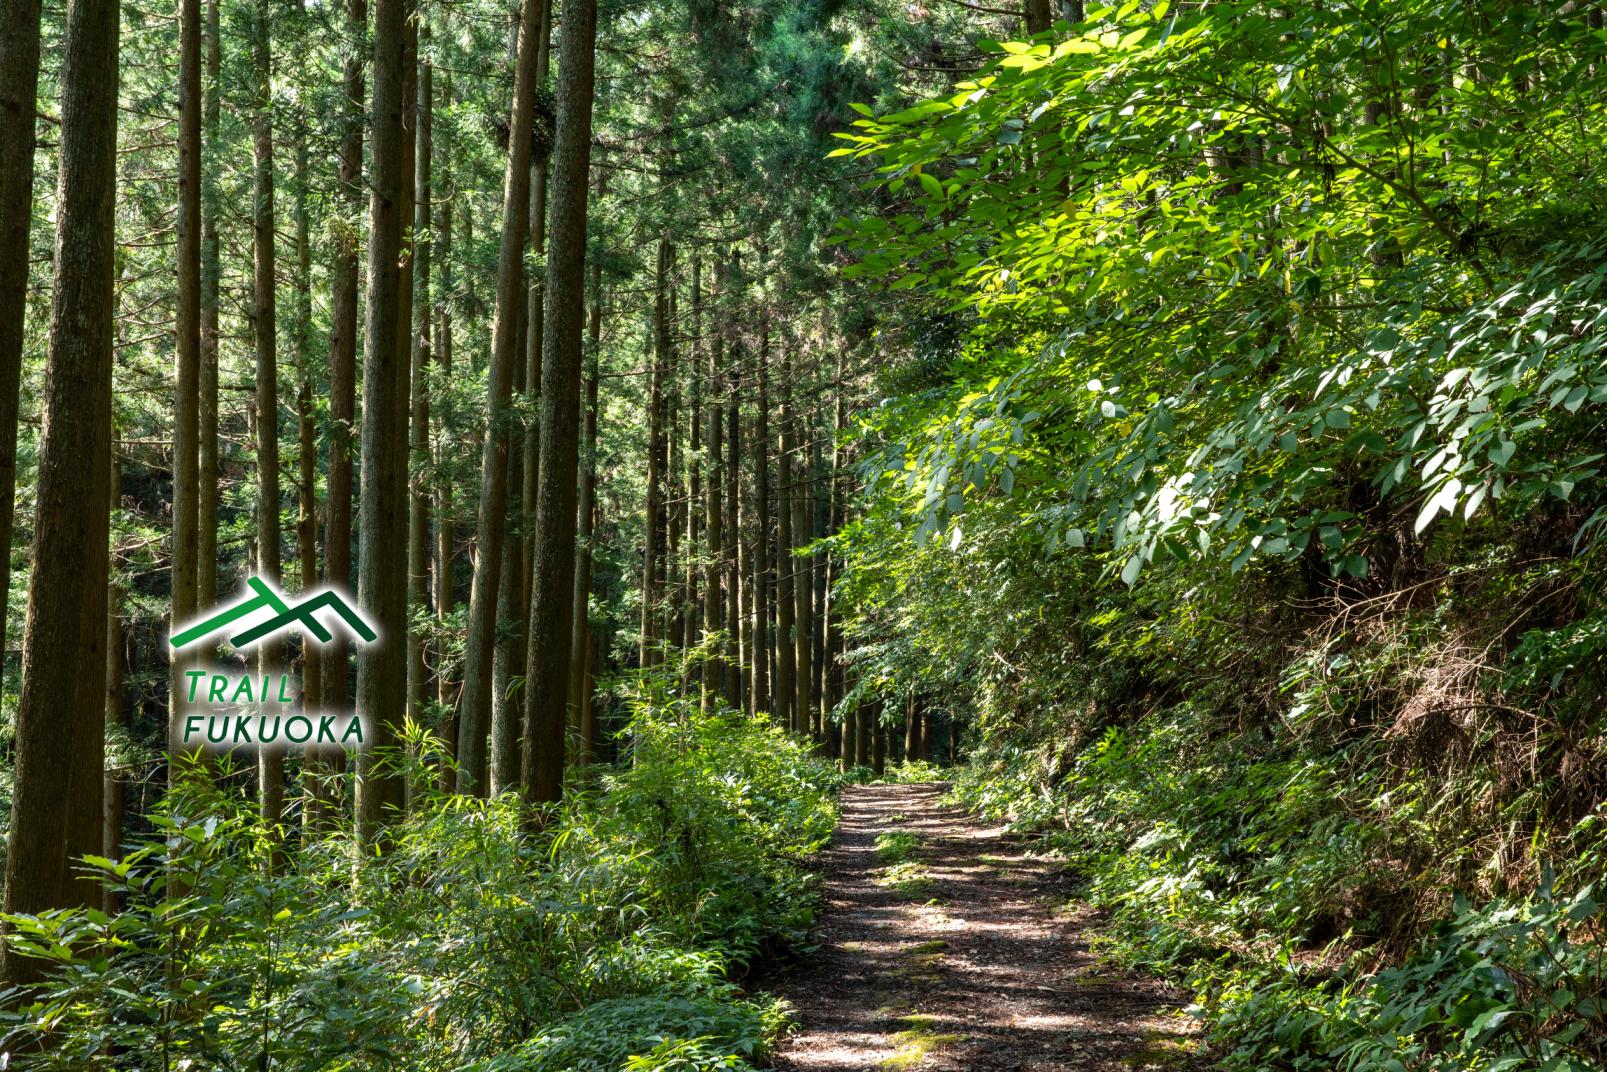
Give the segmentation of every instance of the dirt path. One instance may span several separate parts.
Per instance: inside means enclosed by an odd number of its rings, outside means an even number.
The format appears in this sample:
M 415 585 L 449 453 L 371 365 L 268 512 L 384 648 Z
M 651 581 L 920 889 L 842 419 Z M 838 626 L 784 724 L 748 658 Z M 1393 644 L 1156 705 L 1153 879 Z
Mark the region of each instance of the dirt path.
M 1176 1012 L 1178 996 L 1151 980 L 1123 976 L 1100 964 L 1088 948 L 1084 914 L 1061 908 L 1070 893 L 1050 861 L 1031 856 L 1021 843 L 941 802 L 943 785 L 874 785 L 849 788 L 843 795 L 841 827 L 823 858 L 827 886 L 815 936 L 820 948 L 799 968 L 768 986 L 794 1004 L 800 1029 L 785 1042 L 772 1067 L 789 1072 L 884 1069 L 1037 1072 L 1191 1068 L 1198 1065 L 1189 1022 Z

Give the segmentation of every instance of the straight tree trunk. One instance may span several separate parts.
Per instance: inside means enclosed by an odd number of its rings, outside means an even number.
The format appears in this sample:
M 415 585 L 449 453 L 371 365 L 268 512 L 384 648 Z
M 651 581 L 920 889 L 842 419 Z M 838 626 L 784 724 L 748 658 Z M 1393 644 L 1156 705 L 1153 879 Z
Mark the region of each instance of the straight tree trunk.
M 872 742 L 871 749 L 871 765 L 874 776 L 880 777 L 885 773 L 888 733 L 887 727 L 881 721 L 883 703 L 876 701 L 869 712 Z
M 433 109 L 434 92 L 432 63 L 426 55 L 422 60 L 418 84 L 413 267 L 415 326 L 411 334 L 409 448 L 411 461 L 409 479 L 408 554 L 409 606 L 415 610 L 430 606 L 430 495 L 424 473 L 430 450 L 430 396 L 427 371 L 431 360 L 433 303 L 431 293 Z M 428 676 L 424 635 L 410 629 L 408 639 L 408 707 L 411 718 L 423 724 L 427 702 Z M 426 24 L 420 35 L 427 42 L 429 30 Z
M 310 179 L 305 112 L 298 127 L 295 162 L 295 236 L 297 263 L 295 326 L 295 350 L 300 382 L 297 399 L 298 435 L 298 504 L 296 529 L 299 565 L 299 582 L 304 592 L 317 586 L 318 570 L 317 554 L 316 491 L 317 459 L 312 348 L 311 259 L 308 195 Z M 302 708 L 306 711 L 322 710 L 321 654 L 305 635 L 302 640 Z
M 405 474 L 406 426 L 398 389 L 403 381 L 397 366 L 403 360 L 399 337 L 401 236 L 405 187 L 412 179 L 404 172 L 403 121 L 407 60 L 406 23 L 412 6 L 404 0 L 376 0 L 374 7 L 371 185 L 361 450 L 361 482 L 358 600 L 382 634 L 380 639 L 359 649 L 356 704 L 369 723 L 364 750 L 359 753 L 356 809 L 359 844 L 380 848 L 382 826 L 398 816 L 404 804 L 401 779 L 389 769 L 406 703 L 405 639 L 407 630 L 405 541 L 396 537 L 405 530 L 407 502 Z
M 53 288 L 36 489 L 36 504 L 21 688 L 14 724 L 12 810 L 5 867 L 4 912 L 33 914 L 76 903 L 99 905 L 99 889 L 70 880 L 69 859 L 101 848 L 105 678 L 82 668 L 103 666 L 108 588 L 108 513 L 114 304 L 115 200 L 118 86 L 119 6 L 97 0 L 71 0 L 67 8 L 62 55 L 62 93 Z M 9 987 L 38 980 L 43 964 L 0 945 L 0 981 Z M 90 841 L 79 844 L 73 812 L 89 816 Z
M 725 629 L 726 596 L 722 584 L 724 575 L 723 562 L 725 543 L 722 513 L 723 481 L 723 430 L 721 366 L 723 355 L 723 336 L 716 330 L 709 352 L 705 375 L 709 397 L 705 415 L 705 473 L 704 528 L 706 539 L 704 550 L 704 631 L 711 635 Z M 711 709 L 712 695 L 717 690 L 723 696 L 729 696 L 729 668 L 728 643 L 722 641 L 717 646 L 718 655 L 705 669 L 702 705 L 705 711 Z
M 679 362 L 670 365 L 668 380 L 669 393 L 664 421 L 667 444 L 667 459 L 665 476 L 666 498 L 664 527 L 665 533 L 664 584 L 667 603 L 665 627 L 670 647 L 677 652 L 686 646 L 684 611 L 685 592 L 680 563 L 685 507 L 682 491 L 683 450 L 679 434 L 681 387 Z M 672 285 L 670 321 L 674 321 L 674 290 Z
M 693 343 L 687 378 L 688 384 L 686 475 L 686 510 L 683 630 L 686 646 L 700 644 L 701 613 L 700 554 L 702 507 L 702 371 L 699 360 L 701 344 L 698 333 L 702 305 L 697 291 L 700 283 L 700 262 L 694 257 L 692 280 Z M 703 672 L 700 666 L 694 672 L 701 682 Z
M 920 758 L 921 712 L 913 688 L 907 695 L 906 703 L 904 743 L 904 757 L 906 763 Z
M 519 452 L 517 471 L 520 483 L 517 515 L 519 519 L 518 564 L 516 582 L 506 588 L 509 596 L 505 611 L 499 606 L 499 614 L 515 625 L 513 635 L 499 654 L 504 658 L 507 678 L 522 676 L 528 656 L 530 594 L 535 552 L 534 512 L 539 480 L 539 426 L 534 414 L 541 394 L 542 339 L 544 320 L 542 273 L 531 272 L 526 282 L 523 363 L 521 389 L 527 401 L 525 423 L 516 429 Z M 533 256 L 539 259 L 545 253 L 549 158 L 551 150 L 551 113 L 533 113 L 533 148 L 531 164 L 529 246 Z M 501 694 L 505 707 L 493 715 L 507 720 L 508 788 L 515 788 L 522 782 L 522 749 L 517 741 L 522 731 L 525 702 L 522 684 L 517 695 Z M 549 81 L 552 7 L 550 0 L 541 0 L 535 77 L 538 95 L 546 90 Z
M 200 299 L 201 65 L 201 0 L 182 0 L 179 14 L 180 30 L 179 76 L 180 97 L 178 202 L 176 218 L 177 302 L 175 329 L 175 377 L 173 491 L 173 538 L 171 560 L 172 609 L 170 621 L 174 630 L 198 612 L 199 501 Z M 170 728 L 182 724 L 185 672 L 194 660 L 176 653 L 170 657 Z M 169 763 L 170 782 L 196 761 L 193 754 Z
M 757 393 L 753 442 L 755 545 L 755 555 L 754 711 L 768 710 L 774 720 L 781 721 L 781 714 L 772 696 L 774 652 L 774 631 L 772 623 L 773 589 L 769 469 L 768 372 L 770 345 L 768 306 L 761 313 L 760 353 L 756 363 Z M 761 251 L 761 270 L 764 265 L 764 255 Z
M 458 792 L 483 794 L 488 786 L 485 739 L 491 709 L 498 604 L 503 569 L 517 570 L 519 558 L 510 553 L 504 563 L 504 539 L 507 529 L 508 472 L 512 416 L 507 409 L 520 357 L 519 328 L 525 305 L 524 252 L 529 226 L 530 146 L 541 4 L 527 3 L 521 15 L 519 49 L 511 111 L 508 159 L 505 166 L 503 211 L 491 363 L 489 368 L 487 418 L 481 469 L 481 490 L 477 519 L 477 557 L 472 585 L 463 688 L 459 704 Z M 502 735 L 505 765 L 498 773 L 512 774 L 512 712 Z M 497 792 L 511 787 L 497 778 Z
M 811 704 L 826 740 L 827 754 L 834 758 L 840 756 L 841 737 L 840 726 L 832 719 L 827 687 L 830 659 L 827 643 L 827 581 L 824 555 L 818 551 L 811 556 L 812 630 L 812 671 Z M 806 503 L 811 521 L 811 540 L 827 533 L 827 500 L 821 489 L 829 487 L 829 482 L 822 480 L 820 434 L 811 435 L 810 454 L 812 478 Z
M 792 450 L 796 453 L 794 477 L 789 493 L 791 518 L 791 540 L 784 557 L 794 577 L 792 586 L 795 602 L 795 694 L 794 704 L 800 733 L 807 733 L 819 741 L 823 739 L 816 706 L 811 702 L 813 677 L 812 656 L 813 652 L 812 579 L 807 557 L 796 555 L 794 545 L 803 546 L 811 541 L 811 504 L 809 499 L 810 475 L 804 460 L 801 428 L 789 406 L 784 418 L 792 428 Z
M 595 70 L 596 0 L 571 0 L 564 8 L 557 97 L 557 133 L 553 160 L 550 241 L 545 290 L 539 473 L 527 664 L 524 747 L 525 799 L 533 803 L 556 802 L 562 795 L 570 660 L 585 654 L 572 651 L 572 612 L 576 539 L 578 426 L 581 378 L 588 186 Z
M 727 598 L 725 618 L 732 637 L 727 647 L 731 654 L 725 676 L 727 701 L 734 709 L 743 709 L 746 692 L 744 678 L 744 658 L 751 643 L 751 631 L 744 616 L 741 594 L 743 579 L 741 548 L 741 530 L 739 517 L 740 449 L 738 351 L 734 344 L 729 349 L 726 365 L 726 404 L 723 416 L 726 424 L 726 456 L 724 488 L 724 525 L 722 555 Z
M 217 223 L 220 199 L 214 166 L 201 167 L 200 351 L 198 377 L 198 477 L 196 567 L 196 607 L 210 607 L 217 602 L 217 549 L 219 490 L 218 415 L 220 246 Z M 207 0 L 203 40 L 206 81 L 204 95 L 202 149 L 208 165 L 214 165 L 220 137 L 221 57 L 219 0 Z
M 367 34 L 367 0 L 348 0 L 346 26 L 349 50 L 344 71 L 342 132 L 337 179 L 337 202 L 347 222 L 336 231 L 332 278 L 332 321 L 330 345 L 330 413 L 332 432 L 328 445 L 324 553 L 324 581 L 348 592 L 352 584 L 353 491 L 354 449 L 356 442 L 356 364 L 358 268 L 357 218 L 361 208 L 363 141 L 366 124 L 364 63 L 358 45 Z M 331 644 L 324 646 L 321 676 L 326 707 L 337 712 L 349 709 L 349 638 L 338 629 Z M 319 758 L 308 766 L 317 811 L 324 811 L 332 795 L 325 779 L 344 759 L 336 756 L 332 763 Z
M 570 659 L 568 691 L 568 708 L 583 715 L 590 705 L 588 676 L 591 638 L 589 622 L 589 601 L 591 592 L 597 471 L 596 458 L 599 381 L 597 354 L 602 316 L 600 264 L 591 265 L 591 299 L 588 328 L 591 357 L 585 385 L 584 410 L 581 417 L 583 446 L 580 462 L 577 514 L 579 529 L 571 631 L 573 650 L 588 652 L 585 659 Z M 580 744 L 579 761 L 583 766 L 595 758 L 596 741 L 584 718 L 580 717 Z
M 666 232 L 659 239 L 656 262 L 652 333 L 652 356 L 648 408 L 648 455 L 642 576 L 642 600 L 638 663 L 645 668 L 657 662 L 658 625 L 662 592 L 663 567 L 660 540 L 663 523 L 662 491 L 665 465 L 664 383 L 671 360 L 668 292 L 671 252 L 669 237 Z
M 435 401 L 433 454 L 437 475 L 434 484 L 434 604 L 438 625 L 443 629 L 454 602 L 453 586 L 454 536 L 452 481 L 445 476 L 450 422 L 444 397 Z M 453 201 L 443 200 L 436 215 L 437 233 L 433 242 L 440 255 L 433 258 L 439 265 L 440 286 L 435 296 L 439 306 L 434 325 L 435 334 L 434 357 L 444 384 L 451 376 L 453 329 L 450 303 L 453 295 Z M 452 709 L 452 682 L 444 652 L 437 652 L 436 701 L 443 709 Z M 446 136 L 451 128 L 445 127 L 440 146 L 442 168 L 441 187 L 445 192 L 453 189 L 452 167 L 453 153 Z M 443 729 L 444 742 L 455 758 L 456 754 L 456 715 L 453 711 Z M 443 74 L 442 101 L 449 108 L 453 102 L 450 73 Z
M 521 758 L 519 737 L 522 726 L 522 697 L 514 695 L 514 682 L 524 666 L 523 643 L 528 594 L 523 592 L 523 533 L 527 526 L 526 511 L 523 500 L 526 429 L 516 411 L 509 409 L 507 493 L 502 519 L 504 564 L 499 577 L 490 705 L 489 795 L 518 789 Z M 514 348 L 520 356 L 515 365 L 510 397 L 522 401 L 525 393 L 525 369 L 527 301 L 519 301 L 519 338 Z
M 14 512 L 18 421 L 28 275 L 36 137 L 36 109 L 40 46 L 40 0 L 0 0 L 0 144 L 6 147 L 0 155 L 0 639 L 6 635 Z
M 868 702 L 862 702 L 856 707 L 855 718 L 855 733 L 854 762 L 856 766 L 868 766 L 871 760 L 870 750 L 871 722 L 872 709 Z
M 125 588 L 114 577 L 108 589 L 104 707 L 104 720 L 108 734 L 126 725 L 127 719 L 123 699 L 123 628 L 121 614 Z M 102 813 L 103 817 L 100 855 L 111 860 L 120 860 L 122 855 L 122 835 L 126 813 L 126 784 L 124 771 L 108 767 L 104 771 Z M 114 444 L 110 479 L 111 507 L 115 512 L 119 502 L 120 466 Z M 111 914 L 119 909 L 119 898 L 114 889 L 105 888 L 101 909 Z M 111 568 L 115 571 L 118 565 L 114 553 Z
M 794 634 L 797 624 L 794 561 L 791 556 L 793 515 L 789 498 L 792 492 L 793 448 L 790 406 L 783 397 L 777 471 L 776 515 L 777 519 L 776 592 L 777 618 L 776 645 L 777 658 L 776 693 L 778 720 L 800 736 L 807 732 L 804 712 L 796 703 L 798 672 Z M 789 365 L 783 361 L 784 374 Z
M 256 365 L 255 400 L 257 441 L 256 458 L 258 489 L 256 508 L 257 574 L 276 586 L 281 580 L 276 303 L 275 274 L 276 269 L 273 143 L 271 86 L 272 72 L 271 32 L 272 0 L 257 0 L 252 35 L 252 62 L 255 110 L 252 118 L 253 170 L 253 307 L 252 320 Z M 284 806 L 283 751 L 276 749 L 257 750 L 260 816 L 271 831 L 280 823 Z M 258 673 L 265 677 L 277 673 L 282 663 L 281 644 L 270 639 L 258 649 Z

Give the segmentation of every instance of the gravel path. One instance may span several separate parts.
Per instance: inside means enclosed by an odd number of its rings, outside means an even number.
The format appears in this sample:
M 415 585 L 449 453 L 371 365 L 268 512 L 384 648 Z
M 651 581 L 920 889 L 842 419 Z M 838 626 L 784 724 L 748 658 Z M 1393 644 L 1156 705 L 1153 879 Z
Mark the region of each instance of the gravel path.
M 826 882 L 822 912 L 814 937 L 819 949 L 797 968 L 766 985 L 793 1003 L 800 1027 L 783 1044 L 772 1066 L 779 1072 L 825 1072 L 829 1070 L 964 1070 L 968 1072 L 1047 1072 L 1203 1068 L 1190 1022 L 1177 1012 L 1179 997 L 1154 980 L 1123 974 L 1101 963 L 1088 949 L 1087 911 L 1066 908 L 1068 885 L 1050 860 L 1032 855 L 1023 843 L 941 801 L 944 785 L 851 786 L 843 795 L 841 826 L 822 859 Z

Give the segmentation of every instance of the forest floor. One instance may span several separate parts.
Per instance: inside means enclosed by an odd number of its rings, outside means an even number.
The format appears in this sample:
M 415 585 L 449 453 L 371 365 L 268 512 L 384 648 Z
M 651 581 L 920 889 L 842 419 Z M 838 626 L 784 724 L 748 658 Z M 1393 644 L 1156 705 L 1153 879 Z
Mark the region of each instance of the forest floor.
M 942 784 L 849 786 L 843 793 L 841 825 L 821 860 L 825 881 L 822 910 L 813 937 L 819 948 L 796 968 L 765 983 L 794 1006 L 798 1029 L 783 1042 L 772 1067 L 782 1072 L 824 1072 L 828 1070 L 963 1070 L 967 1072 L 1079 1072 L 1204 1067 L 1192 1024 L 1179 1010 L 1180 996 L 1153 979 L 1121 972 L 1105 963 L 1090 949 L 1092 913 L 1071 900 L 1072 883 L 1050 858 L 1032 854 L 1029 845 L 944 803 Z

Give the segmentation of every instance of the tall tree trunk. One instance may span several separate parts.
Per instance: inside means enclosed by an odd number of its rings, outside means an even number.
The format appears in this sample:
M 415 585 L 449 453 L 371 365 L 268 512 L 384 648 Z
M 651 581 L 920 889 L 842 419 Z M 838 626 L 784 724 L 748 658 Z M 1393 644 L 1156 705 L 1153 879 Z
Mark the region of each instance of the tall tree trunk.
M 883 704 L 880 700 L 873 703 L 868 713 L 871 727 L 871 767 L 874 775 L 879 777 L 884 774 L 887 751 L 888 730 L 881 720 Z
M 199 505 L 200 303 L 200 164 L 202 111 L 201 88 L 201 0 L 182 0 L 180 11 L 180 43 L 179 66 L 180 100 L 178 202 L 176 219 L 177 299 L 175 330 L 175 377 L 173 491 L 173 530 L 171 562 L 171 623 L 174 628 L 196 615 L 198 604 Z M 170 658 L 170 727 L 181 725 L 184 673 L 194 659 L 175 653 Z M 193 765 L 193 755 L 169 763 L 170 783 L 183 770 Z
M 115 549 L 110 567 L 114 574 L 108 589 L 104 691 L 104 723 L 108 734 L 127 725 L 126 710 L 123 703 L 123 625 L 121 617 L 124 589 L 115 575 L 118 565 Z M 126 783 L 124 770 L 107 767 L 104 772 L 103 783 L 101 856 L 111 860 L 120 860 L 122 855 L 122 835 L 126 814 Z M 119 504 L 120 464 L 114 443 L 110 471 L 110 507 L 115 512 Z M 103 891 L 102 910 L 110 913 L 118 910 L 120 900 L 115 890 L 109 887 Z
M 683 623 L 683 632 L 687 646 L 699 644 L 702 617 L 700 599 L 701 592 L 699 554 L 703 513 L 702 498 L 702 371 L 699 360 L 700 352 L 699 326 L 701 317 L 700 282 L 700 262 L 694 257 L 692 277 L 692 350 L 688 364 L 687 448 L 685 461 L 686 475 L 686 512 Z M 702 668 L 693 671 L 701 681 Z
M 921 720 L 921 712 L 913 689 L 907 694 L 904 730 L 904 762 L 911 762 L 920 758 Z
M 0 0 L 0 144 L 6 147 L 0 155 L 0 640 L 6 635 L 14 512 L 19 398 L 30 251 L 41 11 L 39 0 Z
M 378 845 L 382 826 L 403 809 L 403 786 L 390 768 L 406 703 L 405 642 L 407 627 L 405 541 L 395 538 L 405 530 L 407 501 L 405 476 L 406 426 L 398 390 L 403 380 L 397 366 L 403 360 L 399 337 L 401 229 L 405 187 L 412 179 L 404 171 L 404 88 L 407 68 L 406 23 L 411 10 L 407 0 L 375 0 L 371 184 L 361 452 L 361 484 L 358 598 L 381 632 L 381 640 L 363 646 L 358 654 L 357 709 L 370 721 L 364 750 L 358 753 L 357 814 L 359 842 L 366 846 Z
M 519 449 L 517 472 L 520 484 L 518 499 L 518 570 L 515 584 L 506 587 L 508 598 L 505 608 L 499 601 L 499 617 L 515 624 L 511 641 L 497 654 L 504 659 L 507 678 L 522 677 L 528 654 L 530 592 L 535 554 L 534 512 L 539 480 L 539 426 L 534 414 L 541 394 L 542 339 L 544 320 L 542 273 L 531 272 L 526 282 L 523 328 L 524 342 L 521 388 L 527 400 L 526 419 L 516 430 Z M 529 244 L 533 257 L 539 260 L 545 253 L 549 158 L 552 147 L 552 113 L 541 105 L 549 83 L 552 6 L 550 0 L 541 2 L 535 75 L 538 106 L 533 109 Z M 522 750 L 517 743 L 522 730 L 525 701 L 522 683 L 518 694 L 495 697 L 506 700 L 505 710 L 493 712 L 507 720 L 509 742 L 508 788 L 514 788 L 521 780 Z
M 811 703 L 826 741 L 827 754 L 834 758 L 840 756 L 841 734 L 839 725 L 832 719 L 827 684 L 829 680 L 830 654 L 827 645 L 827 580 L 824 554 L 818 551 L 811 557 L 812 597 L 812 672 Z M 821 476 L 821 454 L 820 435 L 818 431 L 811 436 L 810 457 L 812 478 L 807 501 L 811 523 L 810 540 L 826 535 L 827 530 L 827 500 L 825 492 L 830 482 Z
M 413 264 L 415 329 L 411 332 L 410 371 L 408 569 L 410 611 L 415 612 L 430 605 L 430 496 L 425 474 L 430 448 L 429 428 L 430 400 L 428 377 L 432 343 L 431 258 L 432 235 L 433 67 L 427 55 L 421 57 L 416 109 L 415 195 Z M 424 635 L 410 628 L 408 639 L 408 710 L 414 721 L 424 723 L 427 700 L 428 676 Z M 421 40 L 428 42 L 429 30 L 427 23 L 420 31 Z
M 708 354 L 705 376 L 709 396 L 705 414 L 705 476 L 704 527 L 706 542 L 704 549 L 704 630 L 708 635 L 725 629 L 726 594 L 722 586 L 725 543 L 723 517 L 723 406 L 724 386 L 722 382 L 723 334 L 716 328 Z M 717 646 L 717 657 L 705 669 L 702 705 L 704 710 L 710 710 L 713 692 L 729 697 L 729 666 L 728 643 L 722 640 Z
M 569 660 L 568 707 L 579 714 L 580 732 L 579 762 L 584 766 L 596 757 L 595 727 L 588 724 L 584 716 L 590 705 L 589 686 L 590 647 L 589 602 L 591 592 L 597 471 L 596 458 L 599 380 L 598 346 L 602 316 L 600 265 L 594 263 L 591 268 L 591 299 L 588 330 L 591 356 L 585 384 L 584 410 L 581 417 L 583 445 L 579 473 L 577 516 L 579 528 L 576 572 L 572 610 L 572 650 L 586 652 L 586 658 Z
M 791 556 L 793 515 L 789 498 L 792 493 L 793 451 L 791 413 L 787 395 L 784 391 L 777 465 L 776 512 L 777 520 L 776 593 L 777 615 L 776 647 L 777 655 L 776 690 L 778 720 L 800 736 L 806 732 L 805 713 L 797 704 L 797 652 L 794 635 L 797 624 L 796 580 L 795 563 Z M 783 361 L 783 376 L 789 375 L 789 362 Z
M 872 707 L 868 701 L 862 701 L 855 709 L 855 734 L 854 761 L 856 766 L 867 766 L 871 763 L 870 744 Z
M 724 524 L 721 558 L 726 588 L 726 605 L 725 620 L 732 637 L 727 646 L 729 654 L 725 676 L 727 702 L 734 708 L 743 709 L 745 692 L 743 676 L 746 644 L 751 642 L 751 632 L 744 642 L 745 621 L 741 599 L 742 576 L 741 539 L 738 509 L 740 460 L 738 351 L 733 341 L 727 355 L 724 387 L 726 394 L 725 412 L 716 416 L 725 421 Z
M 670 365 L 668 380 L 668 397 L 664 419 L 667 459 L 664 479 L 666 494 L 664 527 L 665 541 L 663 580 L 667 605 L 665 627 L 669 645 L 677 652 L 687 644 L 683 612 L 685 595 L 680 564 L 685 510 L 681 472 L 684 459 L 679 431 L 681 391 L 681 378 L 678 361 Z M 672 285 L 671 289 L 670 322 L 674 321 L 674 289 Z
M 438 626 L 442 629 L 454 603 L 453 585 L 454 535 L 452 481 L 445 474 L 449 448 L 450 424 L 444 396 L 435 405 L 433 458 L 438 477 L 433 481 L 435 541 L 434 564 L 434 605 Z M 453 200 L 444 199 L 436 216 L 437 233 L 433 243 L 440 256 L 431 258 L 439 265 L 440 286 L 435 296 L 439 306 L 434 325 L 435 335 L 434 355 L 442 384 L 447 382 L 451 374 L 453 330 L 451 304 L 453 293 Z M 444 652 L 437 652 L 436 679 L 436 702 L 445 709 L 452 707 L 452 682 Z M 446 136 L 451 127 L 445 127 L 439 148 L 442 166 L 440 185 L 443 191 L 453 191 L 453 152 Z M 456 757 L 456 713 L 452 712 L 443 731 L 444 743 Z M 449 108 L 453 102 L 450 72 L 443 75 L 442 101 Z
M 275 273 L 276 269 L 273 140 L 271 84 L 272 74 L 271 30 L 272 0 L 257 0 L 252 36 L 252 61 L 255 109 L 252 120 L 253 166 L 253 329 L 256 365 L 255 401 L 257 441 L 256 455 L 258 488 L 256 508 L 257 574 L 277 585 L 281 580 L 276 304 Z M 260 748 L 257 753 L 261 818 L 271 829 L 281 821 L 284 799 L 282 750 Z M 258 672 L 265 677 L 278 673 L 282 662 L 281 644 L 270 639 L 258 649 Z
M 525 314 L 524 251 L 529 225 L 530 146 L 541 4 L 528 2 L 522 12 L 510 125 L 509 152 L 505 167 L 503 211 L 491 364 L 489 368 L 487 422 L 482 459 L 482 479 L 477 522 L 477 557 L 472 586 L 463 689 L 459 704 L 459 793 L 484 793 L 488 785 L 485 740 L 491 705 L 499 591 L 504 567 L 517 569 L 517 556 L 509 554 L 504 562 L 511 420 L 508 405 L 519 359 L 519 319 Z M 510 786 L 497 784 L 498 792 Z
M 822 604 L 824 665 L 822 675 L 822 713 L 828 718 L 845 692 L 845 671 L 841 661 L 843 642 L 839 609 L 836 605 L 834 589 L 840 567 L 835 559 L 823 554 L 818 565 L 822 576 Z M 826 495 L 823 534 L 835 534 L 842 525 L 842 459 L 838 443 L 846 422 L 846 408 L 843 385 L 844 353 L 839 347 L 834 389 L 833 434 Z M 843 733 L 852 733 L 852 726 L 840 726 L 835 732 L 841 743 L 841 752 L 851 765 L 854 745 L 851 737 L 844 738 Z
M 754 711 L 767 710 L 779 722 L 780 714 L 771 693 L 773 678 L 771 667 L 774 661 L 774 638 L 771 620 L 773 573 L 772 569 L 769 478 L 768 369 L 770 347 L 768 306 L 761 313 L 760 349 L 757 362 L 756 409 L 753 442 L 755 545 L 754 581 L 755 605 L 753 687 Z M 764 267 L 764 253 L 761 251 L 761 273 Z M 764 301 L 761 285 L 760 302 Z
M 16 710 L 12 800 L 3 904 L 7 913 L 36 913 L 73 903 L 98 904 L 98 889 L 69 881 L 69 857 L 100 848 L 104 725 L 103 676 L 81 670 L 102 665 L 108 586 L 108 497 L 111 407 L 119 5 L 93 0 L 70 0 L 63 47 L 60 161 L 56 206 L 55 271 L 39 452 L 35 518 L 20 696 Z M 0 945 L 0 983 L 17 986 L 38 980 L 43 965 Z M 90 816 L 91 842 L 76 844 L 73 811 Z
M 300 381 L 297 398 L 298 502 L 296 531 L 299 566 L 299 582 L 304 592 L 318 585 L 316 494 L 317 458 L 312 334 L 310 226 L 308 200 L 310 178 L 306 112 L 300 113 L 295 154 L 295 237 L 297 266 L 294 346 Z M 321 653 L 304 634 L 301 647 L 302 683 L 302 709 L 308 712 L 322 710 Z
M 795 546 L 804 546 L 811 541 L 811 475 L 805 462 L 803 438 L 808 433 L 792 412 L 789 404 L 783 418 L 792 429 L 792 450 L 795 454 L 792 486 L 788 489 L 791 518 L 791 544 L 787 546 L 783 557 L 793 575 L 795 663 L 794 684 L 794 704 L 800 733 L 807 733 L 819 740 L 821 736 L 817 709 L 811 702 L 813 677 L 812 660 L 813 646 L 812 589 L 813 583 L 808 558 L 794 554 Z
M 642 573 L 642 598 L 639 646 L 639 664 L 645 668 L 657 662 L 663 572 L 661 551 L 662 507 L 665 462 L 664 381 L 671 363 L 668 289 L 671 260 L 671 245 L 667 232 L 660 236 L 657 249 L 652 327 L 652 355 L 648 408 L 648 454 Z
M 205 87 L 203 109 L 203 155 L 208 158 L 201 170 L 201 199 L 200 332 L 197 433 L 198 437 L 197 485 L 196 600 L 198 609 L 212 606 L 217 600 L 217 550 L 219 491 L 218 419 L 220 246 L 217 219 L 220 213 L 215 161 L 220 140 L 221 62 L 221 36 L 219 0 L 207 0 L 204 47 Z
M 367 0 L 348 0 L 346 24 L 348 54 L 343 75 L 343 116 L 337 180 L 337 200 L 344 218 L 352 223 L 336 229 L 332 284 L 328 466 L 326 481 L 324 580 L 346 592 L 352 586 L 352 563 L 354 447 L 357 439 L 356 400 L 357 304 L 359 276 L 356 219 L 361 209 L 363 142 L 366 120 L 364 63 L 359 46 L 367 34 Z M 336 631 L 332 644 L 324 646 L 320 676 L 327 710 L 344 711 L 349 708 L 349 640 L 344 631 Z M 314 758 L 306 765 L 315 826 L 320 826 L 333 802 L 332 774 L 344 764 L 344 754 Z
M 553 161 L 550 247 L 545 287 L 539 476 L 528 649 L 524 745 L 525 798 L 533 803 L 555 801 L 561 798 L 570 659 L 585 656 L 572 650 L 572 608 L 575 562 L 579 400 L 581 375 L 588 184 L 595 74 L 596 0 L 569 0 L 564 9 L 557 95 L 557 135 Z

